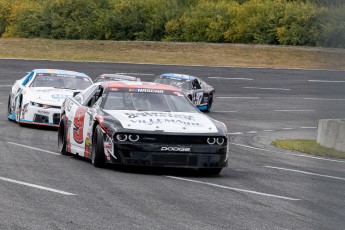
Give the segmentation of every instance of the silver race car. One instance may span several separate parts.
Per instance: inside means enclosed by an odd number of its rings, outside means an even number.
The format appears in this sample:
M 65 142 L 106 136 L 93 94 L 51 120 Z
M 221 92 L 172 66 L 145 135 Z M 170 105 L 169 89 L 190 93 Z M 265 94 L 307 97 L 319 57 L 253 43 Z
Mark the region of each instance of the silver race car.
M 200 111 L 206 112 L 210 112 L 212 105 L 215 92 L 215 89 L 199 78 L 194 76 L 180 74 L 172 73 L 166 73 L 157 77 L 154 82 L 173 86 L 181 89 L 182 91 L 192 102 Z

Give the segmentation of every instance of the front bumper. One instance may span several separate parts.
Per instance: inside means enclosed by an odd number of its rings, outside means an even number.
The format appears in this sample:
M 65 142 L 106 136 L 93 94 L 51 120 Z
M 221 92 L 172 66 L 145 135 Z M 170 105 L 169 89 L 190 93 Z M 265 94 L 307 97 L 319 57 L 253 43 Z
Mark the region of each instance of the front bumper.
M 228 159 L 227 146 L 192 145 L 186 146 L 172 146 L 170 147 L 185 148 L 190 148 L 191 151 L 185 152 L 161 151 L 162 147 L 167 145 L 158 145 L 150 144 L 152 145 L 138 144 L 117 144 L 115 143 L 113 147 L 114 151 L 113 154 L 109 154 L 108 161 L 110 163 L 129 165 L 143 166 L 164 167 L 194 168 L 220 168 L 228 166 Z
M 33 106 L 29 104 L 28 105 L 24 105 L 24 106 L 20 115 L 20 122 L 26 124 L 49 126 L 58 127 L 60 119 L 60 114 L 61 110 L 57 108 L 50 108 L 46 109 L 38 107 Z

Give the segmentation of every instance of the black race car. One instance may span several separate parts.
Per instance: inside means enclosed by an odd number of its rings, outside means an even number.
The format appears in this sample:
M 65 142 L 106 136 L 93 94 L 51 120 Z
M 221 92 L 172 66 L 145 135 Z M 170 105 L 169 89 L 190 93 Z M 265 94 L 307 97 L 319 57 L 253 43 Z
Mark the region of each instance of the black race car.
M 166 73 L 157 77 L 153 82 L 174 86 L 180 88 L 182 91 L 199 110 L 205 112 L 210 112 L 212 105 L 215 92 L 215 89 L 199 78 L 194 76 L 172 73 Z
M 210 174 L 219 174 L 222 168 L 227 166 L 228 157 L 227 152 L 227 129 L 224 123 L 214 120 L 197 110 L 179 89 L 171 86 L 146 82 L 135 82 L 119 81 L 115 82 L 101 82 L 93 85 L 74 97 L 68 98 L 63 103 L 58 133 L 58 145 L 62 154 L 72 153 L 90 159 L 95 167 L 102 167 L 106 163 L 147 166 L 195 168 Z

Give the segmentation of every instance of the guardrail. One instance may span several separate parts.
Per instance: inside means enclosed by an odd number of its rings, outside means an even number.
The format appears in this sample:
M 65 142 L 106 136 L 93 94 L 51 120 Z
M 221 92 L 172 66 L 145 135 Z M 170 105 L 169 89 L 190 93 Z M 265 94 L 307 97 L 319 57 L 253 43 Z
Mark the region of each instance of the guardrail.
M 331 148 L 335 148 L 337 150 L 345 152 L 345 119 L 320 119 L 318 123 L 318 130 L 317 141 L 320 145 Z

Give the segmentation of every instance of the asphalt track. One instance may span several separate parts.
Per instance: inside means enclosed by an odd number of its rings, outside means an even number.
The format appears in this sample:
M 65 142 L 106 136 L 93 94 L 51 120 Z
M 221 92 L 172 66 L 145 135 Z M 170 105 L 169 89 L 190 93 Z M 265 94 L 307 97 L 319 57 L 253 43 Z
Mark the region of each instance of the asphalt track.
M 104 63 L 88 63 L 20 60 L 0 60 L 0 229 L 345 229 L 345 161 L 314 157 L 295 152 L 280 150 L 270 146 L 270 141 L 279 138 L 316 138 L 317 120 L 323 118 L 345 118 L 345 71 L 264 69 L 220 67 L 200 67 Z M 219 176 L 205 177 L 188 170 L 163 170 L 159 169 L 111 167 L 103 169 L 94 168 L 90 162 L 78 158 L 59 155 L 57 149 L 57 132 L 53 130 L 21 127 L 7 120 L 6 116 L 8 96 L 11 84 L 33 68 L 57 68 L 81 71 L 94 78 L 102 73 L 128 73 L 140 77 L 144 80 L 151 80 L 160 73 L 175 72 L 200 76 L 216 88 L 216 97 L 211 117 L 225 122 L 230 132 L 230 164 Z

